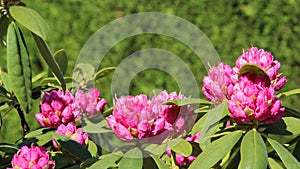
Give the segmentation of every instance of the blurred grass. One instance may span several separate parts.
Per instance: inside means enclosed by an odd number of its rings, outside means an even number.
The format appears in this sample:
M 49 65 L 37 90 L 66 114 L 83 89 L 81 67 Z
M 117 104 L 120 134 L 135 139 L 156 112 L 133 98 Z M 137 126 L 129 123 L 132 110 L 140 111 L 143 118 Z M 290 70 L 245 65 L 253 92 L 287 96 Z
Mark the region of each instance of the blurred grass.
M 62 48 L 65 49 L 69 57 L 69 66 L 67 72 L 67 76 L 72 74 L 73 66 L 79 53 L 81 48 L 92 34 L 106 24 L 113 20 L 126 15 L 142 12 L 161 12 L 178 16 L 192 23 L 201 29 L 212 42 L 220 56 L 221 60 L 233 66 L 236 59 L 242 52 L 242 48 L 247 49 L 251 44 L 271 52 L 277 61 L 281 61 L 281 72 L 288 77 L 288 84 L 281 90 L 284 91 L 299 87 L 300 79 L 300 57 L 298 56 L 300 51 L 300 25 L 298 21 L 300 17 L 300 7 L 297 0 L 252 1 L 238 0 L 227 1 L 205 0 L 195 0 L 187 1 L 183 0 L 167 1 L 158 1 L 134 0 L 130 1 L 120 0 L 104 0 L 100 1 L 88 0 L 49 0 L 45 1 L 31 0 L 24 0 L 27 6 L 37 11 L 48 22 L 50 29 L 47 41 L 53 52 Z M 150 48 L 158 48 L 167 50 L 182 58 L 182 59 L 190 68 L 195 75 L 201 89 L 202 77 L 207 73 L 198 57 L 186 46 L 174 39 L 159 35 L 138 35 L 126 39 L 115 45 L 105 57 L 100 66 L 101 67 L 116 66 L 126 57 L 138 50 Z M 166 89 L 170 91 L 178 90 L 178 87 L 174 80 L 167 74 L 156 70 L 142 71 L 133 80 L 131 84 L 131 94 L 150 93 L 152 89 Z M 4 117 L 3 125 L 1 129 L 0 141 L 12 142 L 21 137 L 21 129 L 17 114 L 13 112 Z M 34 76 L 35 75 L 47 69 L 46 65 L 37 52 L 29 33 L 25 32 L 26 39 L 29 45 Z M 110 105 L 112 104 L 110 83 L 112 75 L 99 80 L 96 86 L 101 90 L 101 96 L 107 99 Z M 288 98 L 284 98 L 283 104 L 300 110 L 299 95 Z M 32 125 L 31 129 L 37 128 L 38 124 L 35 122 L 34 115 L 38 110 L 38 104 L 30 114 L 27 119 Z M 0 50 L 1 68 L 5 67 L 5 48 L 1 46 Z

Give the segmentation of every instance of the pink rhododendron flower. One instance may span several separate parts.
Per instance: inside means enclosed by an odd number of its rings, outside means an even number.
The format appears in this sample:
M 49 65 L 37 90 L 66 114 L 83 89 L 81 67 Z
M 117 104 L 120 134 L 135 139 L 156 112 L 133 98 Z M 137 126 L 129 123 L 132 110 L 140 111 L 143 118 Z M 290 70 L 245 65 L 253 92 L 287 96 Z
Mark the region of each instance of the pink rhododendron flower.
M 204 96 L 209 100 L 218 103 L 222 102 L 222 101 L 227 98 L 225 97 L 231 95 L 233 91 L 232 91 L 234 83 L 236 83 L 238 79 L 238 75 L 236 70 L 231 68 L 229 65 L 222 63 L 221 62 L 218 66 L 214 67 L 211 68 L 208 74 L 208 76 L 203 77 L 203 86 L 202 90 L 204 94 Z
M 196 158 L 195 156 L 190 156 L 186 157 L 182 155 L 176 153 L 175 155 L 176 163 L 177 165 L 181 167 L 186 166 L 192 163 Z M 198 143 L 200 134 L 200 132 L 197 132 L 197 133 L 191 136 L 186 138 L 186 140 L 190 142 L 194 142 Z M 171 150 L 168 146 L 166 149 L 167 156 L 171 157 Z
M 83 114 L 81 113 L 85 113 L 89 116 L 91 116 L 97 113 L 102 111 L 107 102 L 105 99 L 101 99 L 99 98 L 100 94 L 100 91 L 94 88 L 90 88 L 87 94 L 82 90 L 81 89 L 77 89 L 75 94 L 74 105 L 74 112 L 76 116 L 80 116 Z
M 12 161 L 12 167 L 15 169 L 53 169 L 55 166 L 55 162 L 51 160 L 50 159 L 47 149 L 43 147 L 37 146 L 32 145 L 30 148 L 26 146 L 21 147 L 17 154 L 14 155 Z
M 163 141 L 167 137 L 173 132 L 178 132 L 182 131 L 185 124 L 185 116 L 180 114 L 187 114 L 191 112 L 187 106 L 181 107 L 174 105 L 161 105 L 168 100 L 181 99 L 185 97 L 182 95 L 178 95 L 174 92 L 169 94 L 165 91 L 162 91 L 161 93 L 153 97 L 152 100 L 148 100 L 147 96 L 143 94 L 136 96 L 123 96 L 115 100 L 115 106 L 113 111 L 113 115 L 110 115 L 107 119 L 108 124 L 112 129 L 115 133 L 118 138 L 124 141 L 133 141 L 134 138 L 140 138 L 138 139 L 153 137 L 165 132 L 167 133 L 163 134 L 158 142 Z
M 282 117 L 284 112 L 284 108 L 281 108 L 281 101 L 276 97 L 274 87 L 270 86 L 267 86 L 267 79 L 264 77 L 258 77 L 249 73 L 248 73 L 240 77 L 239 82 L 235 84 L 232 96 L 228 99 L 228 108 L 230 112 L 230 116 L 238 123 L 247 123 L 251 121 L 255 121 L 269 123 L 274 123 Z
M 43 95 L 40 108 L 41 112 L 38 114 L 36 114 L 36 118 L 39 123 L 44 127 L 56 128 L 61 124 L 66 124 L 75 120 L 76 118 L 73 113 L 73 107 L 72 109 L 73 99 L 74 99 L 72 94 L 68 91 L 65 92 L 65 93 L 61 90 L 55 91 L 57 90 L 52 90 L 51 92 L 47 92 Z
M 281 89 L 287 81 L 286 77 L 281 77 L 281 74 L 278 72 L 280 67 L 280 63 L 275 60 L 274 62 L 272 54 L 262 49 L 259 49 L 255 47 L 251 47 L 247 52 L 243 52 L 243 54 L 237 59 L 236 64 L 236 66 L 239 70 L 244 64 L 248 63 L 255 64 L 261 67 L 268 75 L 271 81 L 272 86 L 277 90 L 277 91 Z
M 62 124 L 59 126 L 55 132 L 56 133 L 63 135 L 72 139 L 84 146 L 87 146 L 88 144 L 88 134 L 83 132 L 82 129 L 77 129 L 75 125 L 71 122 L 66 125 Z M 55 148 L 59 150 L 59 148 L 57 144 L 56 143 L 54 138 L 52 138 L 52 141 Z

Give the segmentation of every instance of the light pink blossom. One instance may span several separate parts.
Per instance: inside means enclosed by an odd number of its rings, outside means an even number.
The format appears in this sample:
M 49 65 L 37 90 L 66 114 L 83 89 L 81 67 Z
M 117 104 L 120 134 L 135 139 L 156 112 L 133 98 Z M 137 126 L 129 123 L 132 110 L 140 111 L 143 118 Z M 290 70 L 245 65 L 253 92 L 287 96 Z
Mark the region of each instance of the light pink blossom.
M 182 95 L 178 95 L 174 92 L 169 94 L 165 91 L 162 91 L 161 93 L 153 97 L 152 100 L 148 100 L 147 96 L 143 94 L 135 96 L 123 96 L 117 99 L 116 98 L 113 114 L 108 117 L 107 120 L 109 126 L 115 133 L 118 138 L 124 141 L 133 141 L 134 138 L 138 138 L 140 139 L 160 135 L 160 139 L 157 138 L 158 142 L 162 141 L 172 133 L 177 133 L 182 131 L 185 124 L 185 116 L 181 115 L 190 113 L 189 107 L 188 109 L 187 106 L 181 107 L 174 105 L 161 105 L 168 100 L 181 99 L 185 97 Z M 166 132 L 163 134 L 161 133 Z
M 234 91 L 232 95 L 228 101 L 228 108 L 230 112 L 230 117 L 234 119 L 238 123 L 248 123 L 251 121 L 263 122 L 268 123 L 274 123 L 282 117 L 284 112 L 284 108 L 281 108 L 281 102 L 275 94 L 275 89 L 271 86 L 267 86 L 267 80 L 264 76 L 259 77 L 253 74 L 247 73 L 239 78 L 239 82 L 234 85 Z
M 239 70 L 244 64 L 248 63 L 255 64 L 261 67 L 268 75 L 271 81 L 272 86 L 274 87 L 276 91 L 280 90 L 284 85 L 287 81 L 286 76 L 282 77 L 280 73 L 279 74 L 280 63 L 275 60 L 275 62 L 271 53 L 263 50 L 264 49 L 259 49 L 255 47 L 251 47 L 247 52 L 243 52 L 243 54 L 237 59 L 236 64 L 236 66 Z
M 72 106 L 74 97 L 73 96 L 69 91 L 66 91 L 65 93 L 61 90 L 55 91 L 57 90 L 52 90 L 51 92 L 47 92 L 43 95 L 40 107 L 41 112 L 38 114 L 36 114 L 36 118 L 39 123 L 44 127 L 56 128 L 61 124 L 66 124 L 75 120 L 76 117 L 74 115 Z
M 211 68 L 208 74 L 208 76 L 203 77 L 203 86 L 202 90 L 204 94 L 204 95 L 207 99 L 216 103 L 219 103 L 223 101 L 227 97 L 231 95 L 233 91 L 232 91 L 234 83 L 236 83 L 238 79 L 238 75 L 236 70 L 231 68 L 229 65 L 222 63 L 221 62 L 218 66 L 214 67 Z
M 37 146 L 32 145 L 30 148 L 26 146 L 21 147 L 21 149 L 13 156 L 12 163 L 12 167 L 16 169 L 53 169 L 55 166 L 55 162 L 50 159 L 47 149 L 43 147 Z
M 55 132 L 56 133 L 63 135 L 72 139 L 84 146 L 87 146 L 88 144 L 88 134 L 82 131 L 82 129 L 77 129 L 75 125 L 71 122 L 66 125 L 62 124 L 59 126 Z M 52 138 L 52 141 L 55 148 L 59 150 L 59 148 L 57 144 L 56 143 L 54 138 Z
M 102 111 L 107 103 L 108 102 L 104 99 L 100 99 L 100 91 L 94 88 L 90 88 L 87 94 L 82 90 L 81 89 L 77 89 L 75 95 L 74 102 L 73 107 L 74 105 L 74 112 L 76 116 L 81 116 L 83 112 L 84 113 L 85 113 L 89 116 L 91 116 L 97 113 Z
M 177 165 L 181 167 L 186 166 L 192 163 L 196 158 L 195 156 L 190 156 L 186 157 L 180 154 L 176 153 L 175 154 L 175 161 Z M 197 133 L 191 136 L 186 138 L 185 140 L 190 141 L 188 142 L 193 142 L 198 143 L 200 134 L 200 132 L 197 132 Z M 168 146 L 166 149 L 167 156 L 171 157 L 171 150 Z

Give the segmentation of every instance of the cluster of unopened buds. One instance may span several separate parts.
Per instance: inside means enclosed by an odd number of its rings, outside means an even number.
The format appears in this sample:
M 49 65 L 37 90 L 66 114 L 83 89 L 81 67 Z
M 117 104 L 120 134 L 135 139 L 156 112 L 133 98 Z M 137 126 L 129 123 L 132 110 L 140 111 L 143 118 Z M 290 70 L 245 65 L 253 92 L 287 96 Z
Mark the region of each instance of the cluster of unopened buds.
M 272 54 L 261 49 L 257 49 L 256 47 L 251 47 L 248 51 L 243 53 L 236 61 L 236 66 L 232 68 L 228 64 L 220 63 L 217 67 L 212 67 L 207 76 L 203 78 L 203 86 L 202 90 L 206 98 L 211 101 L 218 103 L 228 100 L 228 108 L 230 112 L 230 117 L 235 120 L 239 124 L 243 124 L 251 122 L 256 123 L 260 122 L 269 123 L 273 123 L 281 119 L 284 113 L 284 108 L 281 107 L 281 102 L 276 95 L 274 91 L 279 91 L 287 81 L 286 77 L 279 74 L 280 63 L 272 58 Z

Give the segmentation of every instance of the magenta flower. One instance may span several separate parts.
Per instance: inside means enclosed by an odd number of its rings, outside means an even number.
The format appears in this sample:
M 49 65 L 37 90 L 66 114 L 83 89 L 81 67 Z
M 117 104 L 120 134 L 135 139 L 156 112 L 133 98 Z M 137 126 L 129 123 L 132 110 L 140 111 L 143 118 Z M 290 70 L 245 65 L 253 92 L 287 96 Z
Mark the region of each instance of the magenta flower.
M 195 156 L 190 156 L 186 157 L 180 154 L 175 153 L 177 154 L 175 154 L 176 164 L 181 167 L 186 166 L 192 163 L 196 158 Z M 200 132 L 197 132 L 197 133 L 191 136 L 186 138 L 186 140 L 190 142 L 194 142 L 198 143 L 200 134 Z M 167 156 L 171 157 L 171 150 L 168 146 L 166 149 Z
M 221 62 L 218 66 L 214 67 L 211 68 L 208 74 L 208 76 L 203 77 L 203 86 L 202 90 L 204 94 L 204 96 L 209 100 L 218 103 L 222 102 L 225 99 L 232 94 L 233 87 L 234 83 L 236 83 L 238 79 L 238 75 L 236 70 L 231 68 L 229 65 L 222 63 Z
M 243 54 L 237 59 L 236 64 L 237 68 L 240 69 L 244 64 L 248 63 L 255 64 L 261 67 L 268 75 L 271 81 L 272 86 L 274 87 L 276 91 L 280 90 L 284 85 L 287 81 L 286 77 L 281 77 L 281 74 L 278 72 L 280 67 L 280 63 L 275 60 L 274 62 L 272 54 L 262 49 L 259 49 L 255 47 L 251 47 L 247 52 L 243 52 Z
M 173 105 L 161 105 L 168 100 L 180 99 L 185 97 L 182 95 L 178 95 L 174 92 L 169 94 L 165 91 L 163 91 L 158 95 L 153 97 L 152 100 L 148 100 L 147 96 L 143 94 L 136 96 L 123 96 L 115 100 L 115 106 L 113 111 L 113 115 L 110 115 L 107 119 L 108 124 L 115 133 L 118 138 L 124 141 L 130 142 L 135 138 L 140 138 L 138 139 L 153 137 L 151 136 L 156 136 L 164 132 L 159 139 L 157 137 L 158 142 L 162 141 L 172 133 L 182 131 L 185 124 L 185 116 L 180 114 L 188 114 L 190 110 L 186 106 L 181 108 L 181 107 Z
M 16 169 L 53 169 L 55 166 L 55 162 L 51 160 L 50 159 L 47 149 L 43 147 L 37 146 L 32 145 L 31 148 L 30 148 L 26 146 L 21 147 L 17 154 L 14 155 L 12 161 L 12 167 Z
M 44 127 L 56 128 L 61 124 L 66 124 L 70 122 L 73 122 L 76 118 L 73 113 L 73 107 L 72 109 L 73 99 L 74 99 L 72 94 L 68 91 L 65 92 L 65 93 L 61 90 L 55 91 L 57 90 L 52 90 L 51 92 L 47 92 L 43 95 L 41 104 L 40 109 L 42 111 L 38 114 L 36 114 L 36 118 L 39 123 Z
M 247 123 L 251 121 L 263 122 L 268 123 L 273 123 L 279 120 L 283 116 L 284 112 L 284 108 L 281 108 L 281 101 L 276 97 L 274 87 L 265 85 L 268 83 L 266 78 L 262 77 L 258 77 L 255 75 L 250 75 L 250 72 L 240 77 L 239 82 L 234 85 L 234 91 L 232 95 L 228 101 L 228 108 L 230 112 L 230 116 L 238 123 Z
M 86 94 L 83 90 L 79 89 L 76 90 L 74 102 L 74 111 L 75 115 L 79 117 L 80 115 L 81 117 L 82 113 L 86 113 L 89 116 L 91 116 L 97 113 L 102 111 L 107 102 L 105 99 L 101 99 L 99 98 L 100 94 L 100 91 L 94 88 L 90 88 L 88 92 L 88 94 Z
M 88 134 L 83 132 L 82 129 L 77 129 L 75 125 L 71 122 L 66 125 L 62 124 L 59 126 L 55 132 L 56 133 L 63 135 L 72 139 L 84 146 L 87 146 L 88 144 Z M 52 138 L 52 141 L 55 148 L 59 150 L 60 149 L 56 143 L 54 138 Z

